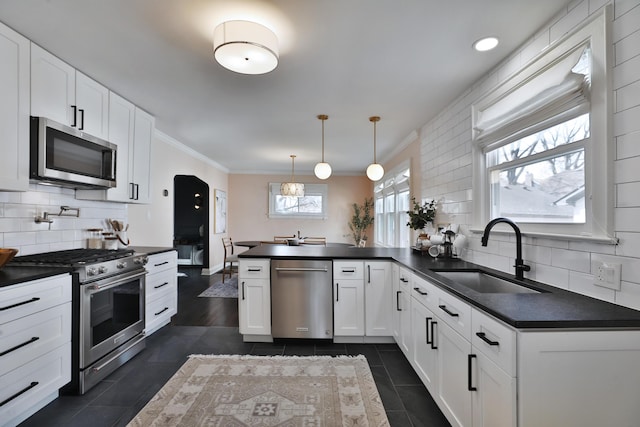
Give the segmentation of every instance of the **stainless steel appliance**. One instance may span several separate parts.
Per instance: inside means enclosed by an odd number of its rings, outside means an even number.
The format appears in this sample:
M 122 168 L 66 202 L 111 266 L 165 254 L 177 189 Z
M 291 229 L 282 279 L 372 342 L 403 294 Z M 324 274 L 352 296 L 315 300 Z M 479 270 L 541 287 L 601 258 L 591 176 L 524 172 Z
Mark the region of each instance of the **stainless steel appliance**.
M 332 260 L 281 260 L 271 260 L 271 292 L 272 334 L 273 338 L 333 339 L 333 311 Z
M 145 307 L 144 294 L 147 256 L 136 255 L 130 250 L 74 249 L 65 251 L 52 252 L 16 257 L 12 262 L 35 266 L 65 266 L 73 268 L 72 327 L 72 381 L 62 391 L 83 394 L 113 371 L 144 349 Z
M 116 186 L 116 172 L 117 146 L 94 136 L 84 133 L 81 126 L 77 128 L 66 126 L 43 117 L 31 117 L 30 143 L 30 178 L 36 181 L 54 183 L 61 186 L 67 186 L 75 188 L 108 188 Z

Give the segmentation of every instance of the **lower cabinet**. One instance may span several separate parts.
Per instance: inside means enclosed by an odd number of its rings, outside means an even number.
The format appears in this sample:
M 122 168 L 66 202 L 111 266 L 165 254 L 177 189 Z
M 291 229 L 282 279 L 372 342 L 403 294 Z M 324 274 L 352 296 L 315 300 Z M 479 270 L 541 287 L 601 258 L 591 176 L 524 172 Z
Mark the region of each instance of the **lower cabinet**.
M 391 275 L 391 263 L 384 261 L 366 261 L 364 265 L 365 309 L 365 336 L 382 336 L 391 337 L 393 334 L 393 315 L 392 317 L 393 301 Z
M 240 259 L 239 264 L 239 294 L 238 298 L 239 320 L 239 332 L 244 335 L 271 336 L 271 309 L 270 286 L 270 259 Z
M 364 261 L 334 261 L 333 266 L 334 288 L 333 292 L 334 304 L 334 336 L 363 336 L 365 333 L 365 300 L 363 275 Z
M 149 255 L 149 259 L 146 266 L 148 273 L 146 278 L 145 291 L 145 332 L 148 336 L 171 321 L 171 317 L 177 313 L 177 252 L 173 250 L 171 251 Z
M 4 287 L 0 291 L 0 425 L 15 426 L 46 405 L 58 396 L 58 390 L 71 380 L 71 275 L 66 274 Z

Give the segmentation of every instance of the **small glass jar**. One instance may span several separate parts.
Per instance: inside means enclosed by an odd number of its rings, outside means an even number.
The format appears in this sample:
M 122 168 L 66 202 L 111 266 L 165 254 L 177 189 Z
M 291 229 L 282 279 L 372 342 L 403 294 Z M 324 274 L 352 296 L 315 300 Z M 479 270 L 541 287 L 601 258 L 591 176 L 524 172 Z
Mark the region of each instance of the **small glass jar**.
M 86 230 L 89 234 L 87 241 L 87 249 L 100 249 L 103 247 L 102 234 L 101 236 L 102 230 L 101 228 L 92 228 Z

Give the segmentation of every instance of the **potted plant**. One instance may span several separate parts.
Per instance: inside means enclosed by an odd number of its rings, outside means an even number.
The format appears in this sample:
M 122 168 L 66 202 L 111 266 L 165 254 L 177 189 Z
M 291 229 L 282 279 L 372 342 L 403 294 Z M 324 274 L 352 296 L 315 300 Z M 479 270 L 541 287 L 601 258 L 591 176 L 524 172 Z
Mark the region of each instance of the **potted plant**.
M 409 218 L 407 225 L 414 230 L 423 230 L 428 223 L 432 223 L 434 221 L 436 214 L 436 200 L 426 201 L 421 205 L 412 197 L 413 210 L 407 211 Z
M 364 202 L 361 206 L 353 202 L 353 214 L 351 220 L 348 225 L 351 231 L 351 236 L 353 237 L 355 245 L 359 246 L 362 241 L 366 241 L 367 239 L 366 231 L 374 223 L 374 218 L 372 214 L 373 206 L 373 198 L 365 198 Z

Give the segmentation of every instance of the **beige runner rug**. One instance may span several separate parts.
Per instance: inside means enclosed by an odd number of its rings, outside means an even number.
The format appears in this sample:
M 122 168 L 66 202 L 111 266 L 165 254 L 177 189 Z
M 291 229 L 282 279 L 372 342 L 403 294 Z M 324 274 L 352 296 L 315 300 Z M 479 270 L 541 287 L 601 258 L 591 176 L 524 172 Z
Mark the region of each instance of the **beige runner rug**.
M 135 426 L 235 426 L 285 427 L 302 426 L 316 427 L 347 426 L 389 426 L 388 420 L 365 356 L 264 357 L 260 356 L 243 356 L 191 355 L 189 359 L 127 426 Z

